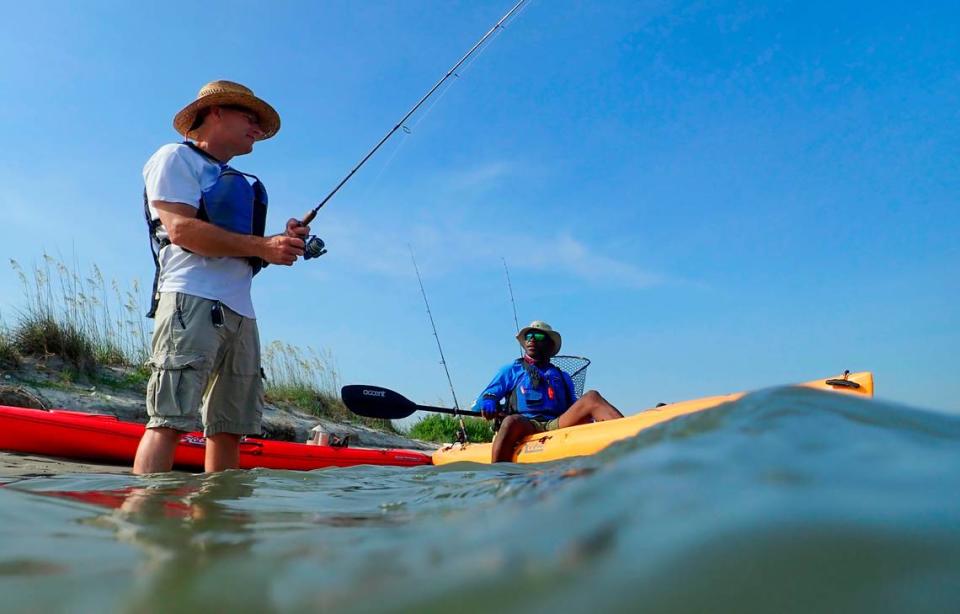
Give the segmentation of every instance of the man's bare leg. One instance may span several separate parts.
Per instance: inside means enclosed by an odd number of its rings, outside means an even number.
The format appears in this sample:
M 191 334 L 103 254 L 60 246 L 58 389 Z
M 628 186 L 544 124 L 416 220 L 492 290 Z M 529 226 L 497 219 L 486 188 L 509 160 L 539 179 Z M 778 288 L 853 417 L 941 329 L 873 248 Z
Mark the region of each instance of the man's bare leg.
M 167 472 L 172 469 L 175 451 L 181 436 L 181 432 L 171 428 L 161 427 L 147 428 L 140 441 L 136 454 L 133 467 L 133 474 L 142 474 Z
M 538 432 L 537 428 L 528 420 L 517 414 L 513 414 L 504 419 L 497 433 L 492 446 L 492 462 L 512 462 L 514 450 L 518 441 L 528 435 Z
M 623 414 L 602 397 L 596 390 L 589 390 L 558 418 L 559 429 L 592 421 L 601 421 L 622 418 Z
M 206 438 L 205 463 L 205 472 L 215 472 L 239 468 L 239 447 L 241 435 L 229 433 L 219 433 Z

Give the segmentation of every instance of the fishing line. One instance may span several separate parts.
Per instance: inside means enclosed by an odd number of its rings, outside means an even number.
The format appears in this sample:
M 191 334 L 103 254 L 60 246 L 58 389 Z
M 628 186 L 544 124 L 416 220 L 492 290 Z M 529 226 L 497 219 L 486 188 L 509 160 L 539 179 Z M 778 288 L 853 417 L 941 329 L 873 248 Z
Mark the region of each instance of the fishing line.
M 429 116 L 434 107 L 441 101 L 446 94 L 453 86 L 455 82 L 452 80 L 442 88 L 440 92 L 434 99 L 415 120 L 412 126 L 402 125 L 401 129 L 404 134 L 396 146 L 390 153 L 386 160 L 372 181 L 369 188 L 364 193 L 366 201 L 374 195 L 374 191 L 379 184 L 381 179 L 393 162 L 399 152 L 407 143 L 412 132 L 418 127 L 421 122 Z M 473 63 L 473 58 L 466 66 Z M 453 76 L 459 77 L 459 73 Z M 477 53 L 477 57 L 481 54 Z
M 441 360 L 448 382 L 453 399 L 454 413 L 457 417 L 459 422 L 460 431 L 458 435 L 458 443 L 466 443 L 466 430 L 462 415 L 459 413 L 460 409 L 452 381 L 439 338 L 427 297 L 412 246 L 408 244 L 408 247 L 426 308 L 428 316 L 438 348 Z
M 413 125 L 409 127 L 405 125 L 400 127 L 409 134 L 429 115 L 437 104 L 441 101 L 457 81 L 451 80 L 441 90 L 434 100 L 428 105 L 424 111 L 416 120 Z M 478 47 L 476 52 L 462 67 L 459 71 L 453 73 L 452 76 L 458 79 L 469 71 L 470 67 L 482 56 L 499 33 L 499 30 L 505 29 L 505 26 L 501 25 L 494 28 L 495 33 L 489 40 Z
M 455 82 L 452 79 L 416 119 L 412 126 L 402 125 L 401 130 L 404 134 L 390 153 L 385 162 L 381 167 L 367 189 L 364 192 L 364 200 L 367 200 L 374 195 L 376 189 L 379 185 L 381 179 L 385 173 L 390 167 L 399 152 L 407 143 L 411 134 L 417 127 L 430 113 L 435 106 L 442 100 L 445 95 L 452 87 Z
M 396 124 L 347 174 L 320 203 L 304 216 L 301 225 L 307 225 L 315 218 L 317 213 L 342 187 L 380 148 L 395 132 L 402 129 L 409 131 L 405 126 L 405 122 L 472 56 L 501 28 L 506 21 L 524 5 L 527 0 L 519 0 L 473 47 L 450 68 L 447 72 Z M 305 260 L 325 253 L 322 240 L 315 236 L 310 236 L 307 241 Z
M 393 148 L 386 160 L 371 182 L 369 186 L 362 194 L 362 201 L 370 201 L 376 194 L 376 189 L 379 187 L 381 179 L 385 173 L 392 164 L 398 153 L 408 141 L 409 132 L 405 131 L 405 135 L 397 142 L 397 146 Z
M 375 189 L 378 185 L 382 177 L 391 165 L 399 152 L 407 143 L 411 134 L 419 125 L 423 121 L 428 117 L 436 105 L 443 99 L 446 94 L 453 86 L 456 81 L 452 80 L 443 86 L 439 93 L 416 119 L 411 126 L 404 124 L 399 127 L 404 134 L 397 145 L 390 153 L 386 160 L 372 181 L 369 188 L 364 192 L 367 197 L 373 195 Z M 475 55 L 463 68 L 461 72 L 465 72 L 468 67 L 482 54 L 482 51 L 486 49 L 486 44 L 482 50 Z M 460 73 L 454 73 L 453 76 L 459 78 Z
M 397 146 L 392 150 L 384 163 L 372 181 L 369 188 L 364 192 L 366 200 L 372 196 L 375 190 L 384 174 L 392 164 L 398 153 L 407 143 L 411 134 L 419 125 L 423 121 L 428 117 L 436 105 L 443 99 L 446 94 L 453 86 L 456 81 L 450 80 L 440 91 L 440 92 L 416 119 L 410 127 L 405 124 L 400 127 L 402 132 L 404 133 Z M 464 66 L 463 72 L 482 54 L 482 50 Z M 454 76 L 459 78 L 459 74 L 455 73 Z
M 430 115 L 433 110 L 443 99 L 457 81 L 451 80 L 440 89 L 439 93 L 416 118 L 412 125 L 403 124 L 399 127 L 404 133 L 403 137 L 392 151 L 364 193 L 364 199 L 367 200 L 373 196 L 385 172 L 389 169 L 400 150 L 407 144 L 409 135 Z M 494 35 L 477 48 L 476 52 L 468 59 L 458 71 L 454 72 L 452 76 L 458 78 L 467 73 L 475 62 L 482 56 L 502 30 L 506 30 L 506 25 L 502 24 L 494 28 Z M 523 5 L 515 14 L 514 20 L 528 7 Z

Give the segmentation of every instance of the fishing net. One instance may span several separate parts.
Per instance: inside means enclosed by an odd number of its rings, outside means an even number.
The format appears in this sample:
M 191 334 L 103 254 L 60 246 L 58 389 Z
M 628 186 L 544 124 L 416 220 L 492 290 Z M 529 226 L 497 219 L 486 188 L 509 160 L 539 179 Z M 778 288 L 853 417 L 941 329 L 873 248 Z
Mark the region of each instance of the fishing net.
M 558 355 L 551 358 L 551 363 L 560 369 L 568 373 L 571 377 L 575 387 L 575 391 L 578 398 L 582 396 L 585 388 L 585 383 L 587 367 L 591 364 L 590 360 L 584 357 L 564 355 Z

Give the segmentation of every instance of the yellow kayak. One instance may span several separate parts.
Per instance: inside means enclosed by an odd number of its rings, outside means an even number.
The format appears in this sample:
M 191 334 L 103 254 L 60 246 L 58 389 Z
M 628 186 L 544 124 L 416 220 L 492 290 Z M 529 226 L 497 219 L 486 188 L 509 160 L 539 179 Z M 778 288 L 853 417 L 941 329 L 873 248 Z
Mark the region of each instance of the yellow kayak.
M 747 393 L 735 393 L 675 403 L 645 410 L 625 418 L 570 427 L 528 436 L 519 443 L 514 454 L 513 461 L 521 463 L 537 463 L 571 457 L 595 454 L 615 442 L 635 435 L 645 429 L 680 416 L 708 410 L 740 398 Z M 871 372 L 858 372 L 809 382 L 799 385 L 807 387 L 869 397 L 873 396 L 873 377 Z M 440 465 L 457 462 L 491 463 L 491 444 L 468 443 L 464 444 L 454 443 L 438 449 L 432 456 L 433 464 Z

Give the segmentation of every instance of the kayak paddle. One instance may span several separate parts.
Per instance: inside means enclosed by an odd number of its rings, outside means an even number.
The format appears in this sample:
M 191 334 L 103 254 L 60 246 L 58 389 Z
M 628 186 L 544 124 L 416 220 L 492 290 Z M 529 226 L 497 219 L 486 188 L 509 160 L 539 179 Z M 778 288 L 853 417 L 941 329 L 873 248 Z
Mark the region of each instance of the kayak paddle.
M 366 417 L 385 419 L 400 419 L 408 417 L 416 411 L 424 411 L 480 417 L 480 412 L 432 406 L 419 405 L 395 392 L 385 388 L 369 385 L 346 385 L 341 388 L 341 397 L 345 405 L 355 414 Z

